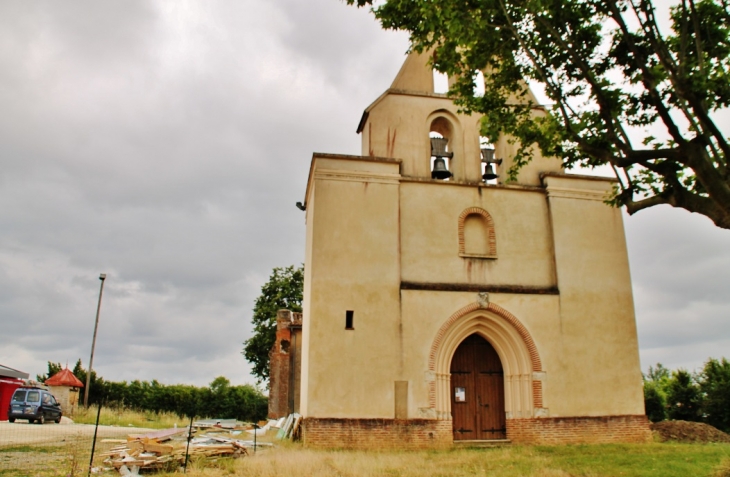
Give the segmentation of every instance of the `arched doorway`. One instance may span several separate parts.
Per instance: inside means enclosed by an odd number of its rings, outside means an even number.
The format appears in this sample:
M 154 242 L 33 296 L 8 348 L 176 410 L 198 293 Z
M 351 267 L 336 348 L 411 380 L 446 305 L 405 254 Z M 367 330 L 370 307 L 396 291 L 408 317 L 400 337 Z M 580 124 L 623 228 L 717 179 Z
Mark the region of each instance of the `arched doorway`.
M 450 369 L 452 416 L 454 440 L 482 440 L 506 438 L 504 374 L 500 358 L 493 346 L 479 334 L 474 333 L 463 340 L 455 351 L 451 361 Z

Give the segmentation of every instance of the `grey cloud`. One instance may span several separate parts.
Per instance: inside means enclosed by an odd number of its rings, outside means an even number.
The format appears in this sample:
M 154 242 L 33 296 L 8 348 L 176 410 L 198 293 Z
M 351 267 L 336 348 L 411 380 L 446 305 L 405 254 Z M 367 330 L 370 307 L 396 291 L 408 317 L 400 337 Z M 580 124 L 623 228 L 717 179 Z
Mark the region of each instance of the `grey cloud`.
M 383 32 L 369 13 L 329 0 L 311 1 L 97 2 L 4 2 L 0 11 L 0 165 L 0 363 L 33 373 L 43 373 L 46 361 L 87 361 L 101 271 L 109 274 L 104 293 L 95 367 L 106 379 L 157 379 L 163 382 L 209 383 L 215 376 L 226 375 L 236 383 L 252 379 L 239 350 L 252 331 L 249 320 L 254 300 L 273 267 L 304 262 L 304 216 L 293 204 L 303 198 L 312 151 L 359 154 L 361 138 L 354 133 L 362 110 L 389 86 L 403 60 L 408 40 L 402 33 Z M 626 220 L 643 358 L 680 361 L 728 338 L 723 319 L 729 302 L 722 285 L 728 282 L 728 232 L 700 226 L 677 211 L 645 212 Z

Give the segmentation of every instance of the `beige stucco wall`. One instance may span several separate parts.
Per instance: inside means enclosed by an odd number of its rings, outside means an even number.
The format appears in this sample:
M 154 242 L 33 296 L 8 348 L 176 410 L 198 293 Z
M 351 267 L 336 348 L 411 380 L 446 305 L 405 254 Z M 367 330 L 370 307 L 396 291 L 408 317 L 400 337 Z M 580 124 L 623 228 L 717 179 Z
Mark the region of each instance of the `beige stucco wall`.
M 308 216 L 308 238 L 316 247 L 308 247 L 307 278 L 309 282 L 305 301 L 302 409 L 304 415 L 316 417 L 349 417 L 355 412 L 362 417 L 393 417 L 393 381 L 391 373 L 382 373 L 383 369 L 394 369 L 398 341 L 399 289 L 400 276 L 398 250 L 398 164 L 363 160 L 315 158 L 312 194 L 316 196 L 316 213 Z M 354 330 L 345 330 L 345 314 L 348 309 L 354 311 Z M 307 204 L 308 210 L 313 206 L 311 200 Z
M 402 280 L 418 282 L 465 283 L 488 283 L 492 285 L 555 286 L 555 274 L 547 202 L 544 191 L 519 188 L 471 186 L 467 187 L 445 183 L 404 182 L 401 186 L 401 214 Z M 498 259 L 461 258 L 458 254 L 458 217 L 468 207 L 478 207 L 487 211 L 494 219 Z
M 362 133 L 363 149 L 367 155 L 398 158 L 403 161 L 402 174 L 405 176 L 427 178 L 431 177 L 429 132 L 432 121 L 439 117 L 446 118 L 453 127 L 453 135 L 448 145 L 454 153 L 454 159 L 449 162 L 455 180 L 478 182 L 481 178 L 479 148 L 479 131 L 475 118 L 458 114 L 452 102 L 443 95 L 421 95 L 403 92 L 384 96 L 370 112 L 365 128 Z M 429 100 L 423 102 L 424 97 Z
M 463 307 L 476 301 L 476 292 L 444 292 L 404 290 L 402 294 L 404 353 L 407 358 L 407 364 L 403 374 L 411 380 L 412 393 L 409 410 L 409 417 L 429 417 L 428 384 L 435 379 L 428 368 L 429 355 L 440 327 L 450 316 Z M 539 343 L 553 343 L 559 332 L 559 305 L 557 296 L 544 295 L 500 294 L 490 293 L 490 301 L 498 304 L 519 318 L 528 317 L 533 319 L 522 321 L 533 335 L 537 334 L 542 338 L 538 344 L 542 358 L 545 354 L 545 359 L 555 358 L 555 348 L 547 349 Z M 545 407 L 550 406 L 550 400 L 546 399 Z M 492 337 L 485 338 L 493 341 Z
M 543 407 L 551 417 L 643 414 L 643 398 L 635 339 L 632 332 L 633 327 L 623 322 L 614 322 L 609 315 L 595 317 L 599 312 L 591 313 L 597 321 L 611 322 L 598 327 L 592 320 L 576 319 L 561 312 L 561 297 L 552 295 L 495 294 L 490 294 L 490 301 L 504 308 L 517 317 L 530 333 L 537 346 L 543 366 Z M 440 327 L 454 312 L 476 300 L 475 293 L 461 292 L 402 291 L 404 351 L 405 368 L 399 379 L 410 379 L 409 417 L 428 417 L 428 385 L 434 378 L 428 371 L 428 359 L 434 339 Z
M 566 399 L 566 407 L 585 410 L 588 415 L 592 405 L 582 390 L 588 387 L 605 391 L 604 399 L 615 409 L 622 409 L 635 414 L 643 414 L 643 394 L 629 266 L 622 219 L 620 210 L 606 205 L 603 201 L 610 190 L 612 183 L 584 178 L 554 176 L 545 178 L 549 199 L 555 249 L 558 282 L 560 290 L 561 322 L 564 356 L 560 369 L 566 369 L 566 378 L 553 384 Z
M 307 285 L 305 291 L 305 315 L 302 411 L 308 417 L 394 417 L 394 381 L 408 381 L 408 417 L 430 417 L 428 385 L 435 378 L 428 368 L 428 356 L 439 328 L 457 310 L 476 301 L 476 292 L 400 290 L 401 281 L 492 286 L 526 286 L 546 290 L 558 288 L 560 294 L 490 293 L 490 301 L 509 311 L 526 327 L 536 344 L 543 366 L 543 416 L 594 416 L 644 413 L 628 263 L 620 212 L 602 203 L 611 182 L 559 176 L 546 177 L 547 192 L 517 187 L 480 189 L 436 182 L 399 182 L 397 178 L 397 164 L 350 158 L 316 158 L 308 205 Z M 468 206 L 484 207 L 494 218 L 497 241 L 497 259 L 476 259 L 458 257 L 457 217 Z M 355 330 L 344 330 L 345 310 L 355 311 Z

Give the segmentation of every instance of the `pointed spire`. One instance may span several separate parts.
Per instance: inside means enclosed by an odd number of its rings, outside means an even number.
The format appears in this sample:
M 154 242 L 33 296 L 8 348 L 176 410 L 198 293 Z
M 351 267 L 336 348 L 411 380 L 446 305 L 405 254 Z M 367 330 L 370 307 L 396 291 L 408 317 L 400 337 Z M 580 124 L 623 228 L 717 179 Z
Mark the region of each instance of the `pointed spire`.
M 425 52 L 420 54 L 414 51 L 408 55 L 399 72 L 390 87 L 394 89 L 434 93 L 433 70 L 429 62 L 431 58 L 431 52 Z

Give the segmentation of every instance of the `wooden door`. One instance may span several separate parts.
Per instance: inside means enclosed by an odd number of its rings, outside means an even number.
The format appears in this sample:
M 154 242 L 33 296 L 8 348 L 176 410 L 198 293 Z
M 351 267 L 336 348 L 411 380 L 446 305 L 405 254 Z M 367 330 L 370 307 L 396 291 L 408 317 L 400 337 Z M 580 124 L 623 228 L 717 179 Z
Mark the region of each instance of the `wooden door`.
M 451 363 L 451 393 L 454 440 L 471 440 L 506 439 L 504 400 L 504 381 L 502 365 L 498 355 L 490 343 L 476 333 L 464 340 L 456 350 Z

